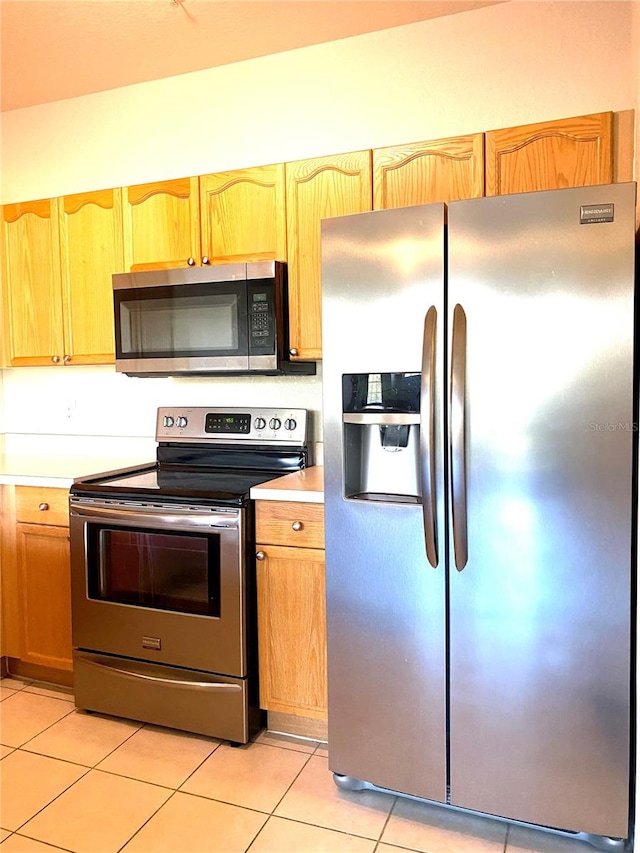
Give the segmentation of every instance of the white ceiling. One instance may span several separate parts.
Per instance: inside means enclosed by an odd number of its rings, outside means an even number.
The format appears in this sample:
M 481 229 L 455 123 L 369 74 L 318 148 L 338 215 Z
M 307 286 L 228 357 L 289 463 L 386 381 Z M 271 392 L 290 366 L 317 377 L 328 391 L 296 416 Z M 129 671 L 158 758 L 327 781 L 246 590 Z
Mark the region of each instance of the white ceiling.
M 507 0 L 325 0 L 0 0 L 0 63 L 2 111 L 13 110 L 204 69 L 461 12 Z

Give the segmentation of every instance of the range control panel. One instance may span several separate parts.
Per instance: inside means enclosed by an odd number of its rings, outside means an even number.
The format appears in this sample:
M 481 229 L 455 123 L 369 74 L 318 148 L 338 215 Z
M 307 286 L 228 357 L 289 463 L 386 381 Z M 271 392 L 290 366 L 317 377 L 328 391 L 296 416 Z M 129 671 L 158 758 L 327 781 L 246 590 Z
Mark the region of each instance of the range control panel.
M 234 443 L 238 442 L 291 444 L 303 446 L 307 444 L 308 413 L 306 409 L 240 407 L 174 407 L 162 407 L 158 409 L 156 428 L 156 441 Z

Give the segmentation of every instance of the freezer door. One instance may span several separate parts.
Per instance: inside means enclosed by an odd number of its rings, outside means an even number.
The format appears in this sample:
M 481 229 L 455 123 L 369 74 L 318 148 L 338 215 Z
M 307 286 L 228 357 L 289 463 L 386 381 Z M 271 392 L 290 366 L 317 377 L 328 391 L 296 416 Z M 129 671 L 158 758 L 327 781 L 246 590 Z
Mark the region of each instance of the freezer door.
M 629 808 L 632 548 L 632 470 L 636 428 L 633 409 L 634 237 L 635 184 L 556 191 L 454 203 L 449 206 L 449 323 L 455 342 L 449 345 L 451 364 L 451 506 L 457 527 L 451 534 L 450 601 L 450 764 L 452 804 L 546 826 L 626 838 Z
M 435 393 L 443 381 L 444 325 L 444 207 L 440 204 L 362 214 L 325 220 L 322 227 L 324 442 L 328 658 L 329 761 L 332 771 L 399 791 L 442 801 L 446 799 L 444 502 L 442 412 Z M 431 490 L 426 508 L 431 533 L 428 559 L 421 491 Z M 415 380 L 419 391 L 422 372 L 428 378 L 419 415 L 415 411 Z M 420 458 L 431 456 L 426 473 Z

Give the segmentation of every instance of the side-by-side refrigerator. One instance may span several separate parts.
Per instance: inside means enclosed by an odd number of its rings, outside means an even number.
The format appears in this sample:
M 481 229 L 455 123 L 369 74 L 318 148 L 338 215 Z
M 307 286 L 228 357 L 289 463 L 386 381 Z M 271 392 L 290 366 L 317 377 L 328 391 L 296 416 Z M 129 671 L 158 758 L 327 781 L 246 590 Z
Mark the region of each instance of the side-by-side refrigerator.
M 578 833 L 592 840 L 629 837 L 634 711 L 632 677 L 635 579 L 635 480 L 637 428 L 634 394 L 634 252 L 636 185 L 630 183 L 425 205 L 327 219 L 322 226 L 323 353 L 329 713 L 329 762 L 339 784 L 359 788 L 361 783 L 503 818 Z

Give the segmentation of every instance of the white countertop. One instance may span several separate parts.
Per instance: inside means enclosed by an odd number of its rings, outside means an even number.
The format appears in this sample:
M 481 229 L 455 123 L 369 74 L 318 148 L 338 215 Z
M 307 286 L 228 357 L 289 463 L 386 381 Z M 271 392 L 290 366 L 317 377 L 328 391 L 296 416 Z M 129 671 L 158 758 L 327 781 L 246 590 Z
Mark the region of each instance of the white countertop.
M 0 484 L 53 487 L 68 489 L 77 478 L 155 462 L 155 443 L 133 439 L 113 439 L 99 437 L 35 436 L 20 436 L 18 440 L 11 441 L 9 436 L 5 436 L 4 449 L 0 446 Z M 304 470 L 279 477 L 251 489 L 251 497 L 255 499 L 323 503 L 323 466 L 313 466 Z
M 285 475 L 252 488 L 250 494 L 251 498 L 258 500 L 287 501 L 324 503 L 324 489 L 323 466 L 313 466 L 301 471 Z
M 125 440 L 100 437 L 38 436 L 19 436 L 20 440 L 12 441 L 10 436 L 5 437 L 4 449 L 0 451 L 0 484 L 69 488 L 74 480 L 80 477 L 155 462 L 155 442 L 150 443 L 136 439 Z
M 0 454 L 0 484 L 22 485 L 69 488 L 75 479 L 84 476 L 106 472 L 144 463 L 149 464 L 155 460 L 149 458 L 95 457 L 85 457 L 44 454 L 6 454 Z

